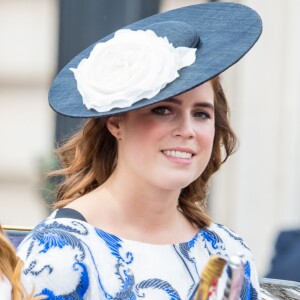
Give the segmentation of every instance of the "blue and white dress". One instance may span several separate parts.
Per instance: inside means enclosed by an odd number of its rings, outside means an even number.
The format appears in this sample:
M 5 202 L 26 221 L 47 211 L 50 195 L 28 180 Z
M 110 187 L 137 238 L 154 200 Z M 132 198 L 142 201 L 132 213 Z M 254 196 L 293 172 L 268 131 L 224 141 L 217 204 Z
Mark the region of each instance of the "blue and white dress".
M 245 262 L 244 282 L 241 295 L 242 300 L 253 300 L 260 299 L 260 294 L 256 270 L 253 260 L 252 254 L 241 238 L 224 226 L 214 223 L 210 227 L 202 229 L 189 241 L 183 243 L 162 245 L 144 243 L 120 238 L 114 235 L 92 226 L 83 220 L 67 217 L 56 217 L 57 210 L 52 215 L 42 222 L 27 236 L 18 249 L 18 254 L 25 263 L 23 273 L 24 281 L 33 283 L 36 295 L 47 295 L 46 299 L 99 299 L 135 299 L 182 300 L 191 299 L 199 284 L 201 273 L 210 256 L 214 254 L 229 256 L 238 252 L 244 254 Z M 225 269 L 218 285 L 218 299 L 222 299 L 228 273 Z

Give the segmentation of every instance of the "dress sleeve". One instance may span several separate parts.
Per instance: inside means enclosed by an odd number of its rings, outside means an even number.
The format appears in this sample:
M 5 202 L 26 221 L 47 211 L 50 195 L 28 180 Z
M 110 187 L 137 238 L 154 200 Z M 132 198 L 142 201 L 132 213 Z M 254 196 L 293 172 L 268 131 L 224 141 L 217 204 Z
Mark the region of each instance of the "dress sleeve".
M 226 248 L 226 252 L 228 256 L 238 254 L 243 256 L 243 261 L 245 265 L 244 278 L 244 283 L 242 289 L 241 296 L 241 300 L 260 300 L 261 298 L 260 288 L 257 270 L 253 254 L 248 246 L 244 240 L 234 232 L 225 226 L 218 224 L 214 224 L 217 228 L 218 233 L 222 239 Z
M 42 222 L 26 237 L 19 247 L 17 253 L 24 263 L 22 281 L 26 283 L 26 290 L 34 288 L 34 296 L 42 295 L 47 297 L 43 299 L 84 299 L 89 287 L 89 280 L 84 241 L 84 237 L 87 236 L 88 232 L 82 223 L 77 221 L 69 221 L 69 224 L 62 223 L 54 219 Z
M 244 251 L 244 257 L 245 269 L 244 276 L 245 280 L 244 281 L 244 285 L 242 291 L 242 296 L 241 298 L 252 300 L 259 300 L 261 299 L 261 295 L 259 282 L 256 265 L 254 259 L 253 254 L 249 248 Z

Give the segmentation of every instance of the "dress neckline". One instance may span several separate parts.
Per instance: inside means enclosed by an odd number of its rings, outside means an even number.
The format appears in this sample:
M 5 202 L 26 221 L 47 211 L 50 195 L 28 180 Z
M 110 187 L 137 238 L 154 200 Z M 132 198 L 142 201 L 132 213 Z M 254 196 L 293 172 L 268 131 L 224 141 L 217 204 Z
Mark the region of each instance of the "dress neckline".
M 195 242 L 201 234 L 203 230 L 203 228 L 199 229 L 195 234 L 190 240 L 184 242 L 172 243 L 151 243 L 134 240 L 120 237 L 112 233 L 110 233 L 87 222 L 87 221 L 81 213 L 74 209 L 68 208 L 61 208 L 63 209 L 58 209 L 53 212 L 49 217 L 49 219 L 56 219 L 56 220 L 60 218 L 65 219 L 69 219 L 79 221 L 84 223 L 95 230 L 99 233 L 112 238 L 119 241 L 122 241 L 128 244 L 132 244 L 148 246 L 163 247 L 163 246 L 168 247 L 172 246 L 172 247 L 181 245 L 186 244 L 194 244 Z

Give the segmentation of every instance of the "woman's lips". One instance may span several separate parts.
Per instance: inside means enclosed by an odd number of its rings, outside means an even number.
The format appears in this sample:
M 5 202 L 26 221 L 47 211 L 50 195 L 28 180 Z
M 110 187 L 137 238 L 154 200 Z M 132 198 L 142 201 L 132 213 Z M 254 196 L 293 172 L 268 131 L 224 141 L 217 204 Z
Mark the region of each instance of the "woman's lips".
M 167 158 L 173 162 L 181 164 L 190 164 L 192 161 L 192 157 L 196 154 L 190 149 L 185 149 L 171 148 L 173 149 L 168 149 L 162 150 L 162 152 L 166 158 Z
M 192 153 L 184 151 L 172 150 L 164 150 L 163 152 L 165 155 L 177 158 L 188 159 L 192 158 Z

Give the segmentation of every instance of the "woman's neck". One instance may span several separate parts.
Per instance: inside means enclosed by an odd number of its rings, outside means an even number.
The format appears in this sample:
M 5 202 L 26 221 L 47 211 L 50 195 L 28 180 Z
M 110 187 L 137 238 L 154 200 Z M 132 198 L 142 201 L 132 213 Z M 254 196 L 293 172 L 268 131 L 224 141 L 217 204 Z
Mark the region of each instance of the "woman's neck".
M 177 207 L 178 199 L 180 192 L 179 190 L 165 190 L 152 186 L 146 182 L 142 182 L 128 176 L 122 176 L 122 180 L 119 179 L 118 174 L 114 173 L 105 184 L 99 188 L 99 191 L 106 191 L 107 194 L 110 194 L 112 204 L 114 205 L 115 212 L 119 212 L 120 218 L 125 219 L 126 223 L 130 222 L 134 225 L 141 226 L 153 227 L 154 231 L 156 226 L 159 228 L 175 221 L 179 214 Z
M 180 191 L 176 190 L 165 190 L 154 187 L 140 180 L 136 180 L 128 175 L 122 176 L 114 172 L 111 177 L 102 185 L 92 192 L 74 201 L 68 206 L 81 212 L 90 224 L 125 239 L 134 240 L 142 242 L 158 244 L 169 244 L 187 241 L 191 239 L 198 230 L 178 211 L 177 206 Z

